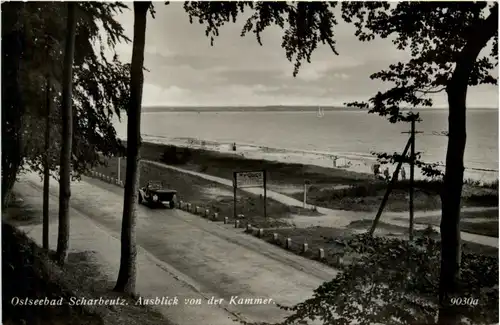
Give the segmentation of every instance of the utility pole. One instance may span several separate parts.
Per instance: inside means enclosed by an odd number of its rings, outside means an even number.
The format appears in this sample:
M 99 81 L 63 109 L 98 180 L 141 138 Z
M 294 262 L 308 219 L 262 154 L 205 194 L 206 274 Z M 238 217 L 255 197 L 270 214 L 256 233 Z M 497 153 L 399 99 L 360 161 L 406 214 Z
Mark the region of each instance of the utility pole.
M 411 141 L 410 164 L 410 173 L 409 196 L 409 240 L 412 241 L 413 239 L 414 217 L 414 178 L 415 156 L 415 119 L 412 119 L 411 124 Z
M 416 160 L 415 153 L 415 142 L 416 134 L 421 132 L 415 130 L 416 119 L 415 115 L 411 121 L 411 128 L 410 132 L 402 132 L 405 133 L 410 133 L 410 169 L 409 192 L 409 240 L 411 241 L 413 240 L 414 226 L 414 182 L 415 160 Z
M 375 218 L 372 223 L 372 225 L 369 231 L 369 236 L 373 236 L 375 230 L 382 213 L 391 193 L 392 189 L 397 181 L 399 172 L 401 167 L 403 163 L 402 159 L 398 164 L 389 183 L 388 187 L 385 194 L 383 198 L 380 206 Z M 408 151 L 411 144 L 411 140 L 408 140 L 407 144 L 403 152 L 402 156 L 404 157 L 406 156 Z
M 416 118 L 414 117 L 411 122 L 411 130 L 408 132 L 401 132 L 404 133 L 410 133 L 410 138 L 409 138 L 401 156 L 404 157 L 398 164 L 388 185 L 387 190 L 382 200 L 381 204 L 370 229 L 368 234 L 373 235 L 379 220 L 386 204 L 389 198 L 389 196 L 398 178 L 401 167 L 407 155 L 408 150 L 410 150 L 410 171 L 409 194 L 409 212 L 410 216 L 409 229 L 409 237 L 410 241 L 413 240 L 414 218 L 414 178 L 415 156 L 415 135 L 418 133 L 422 133 L 424 132 L 415 131 Z

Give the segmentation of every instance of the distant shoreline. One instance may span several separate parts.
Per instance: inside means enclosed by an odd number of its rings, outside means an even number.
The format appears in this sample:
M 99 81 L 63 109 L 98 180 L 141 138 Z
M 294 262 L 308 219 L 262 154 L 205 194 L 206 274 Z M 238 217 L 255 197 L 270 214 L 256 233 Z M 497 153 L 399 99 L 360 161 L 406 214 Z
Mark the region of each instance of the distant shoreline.
M 319 105 L 315 106 L 147 106 L 143 107 L 143 113 L 160 112 L 192 112 L 196 113 L 209 112 L 311 112 L 318 111 L 319 106 L 324 111 L 349 111 L 353 112 L 366 111 L 368 110 L 354 107 L 323 106 Z M 498 108 L 483 108 L 476 107 L 472 108 L 468 108 L 468 110 L 498 110 Z M 446 111 L 448 108 L 418 108 L 414 110 L 441 110 Z M 402 111 L 408 111 L 411 109 L 402 109 Z

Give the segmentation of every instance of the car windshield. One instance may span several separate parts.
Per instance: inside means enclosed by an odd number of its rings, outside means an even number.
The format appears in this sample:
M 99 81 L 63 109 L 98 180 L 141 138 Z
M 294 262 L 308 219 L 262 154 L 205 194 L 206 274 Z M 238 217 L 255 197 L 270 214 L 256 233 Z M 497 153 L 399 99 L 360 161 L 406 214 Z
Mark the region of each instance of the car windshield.
M 151 189 L 162 189 L 163 185 L 162 187 L 162 182 L 160 181 L 153 181 L 148 183 L 148 188 Z

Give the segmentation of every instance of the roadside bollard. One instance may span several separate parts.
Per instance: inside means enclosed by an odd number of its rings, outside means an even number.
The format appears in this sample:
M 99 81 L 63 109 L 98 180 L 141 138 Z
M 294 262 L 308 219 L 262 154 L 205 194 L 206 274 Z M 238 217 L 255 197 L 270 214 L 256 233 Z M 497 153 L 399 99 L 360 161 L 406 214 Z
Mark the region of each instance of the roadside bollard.
M 218 213 L 214 213 L 212 219 L 213 221 L 217 221 L 218 219 Z
M 224 224 L 228 224 L 228 217 L 224 217 Z
M 307 243 L 303 243 L 302 249 L 302 253 L 304 253 L 308 251 L 308 245 Z
M 262 228 L 260 228 L 258 232 L 258 235 L 261 239 L 263 237 L 264 233 L 264 229 Z
M 287 238 L 286 241 L 286 249 L 290 249 L 291 247 L 292 242 L 291 238 Z
M 324 249 L 320 248 L 319 247 L 318 254 L 319 259 L 324 259 Z
M 273 233 L 273 242 L 275 243 L 279 242 L 278 241 L 279 236 L 278 233 Z
M 207 218 L 209 217 L 210 212 L 207 208 L 205 211 L 204 217 Z
M 240 223 L 239 220 L 235 220 L 235 228 L 239 228 Z

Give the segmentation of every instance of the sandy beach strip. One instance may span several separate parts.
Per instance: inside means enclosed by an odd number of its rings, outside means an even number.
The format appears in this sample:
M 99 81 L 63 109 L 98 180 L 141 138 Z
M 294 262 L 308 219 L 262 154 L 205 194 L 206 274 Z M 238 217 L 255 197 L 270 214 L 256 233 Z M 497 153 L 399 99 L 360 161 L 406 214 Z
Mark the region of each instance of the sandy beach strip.
M 172 145 L 185 148 L 200 149 L 243 157 L 248 159 L 263 160 L 285 163 L 295 163 L 307 165 L 312 165 L 329 168 L 337 168 L 352 172 L 373 174 L 373 165 L 378 164 L 375 157 L 369 154 L 362 154 L 342 152 L 335 153 L 331 152 L 312 151 L 282 148 L 275 148 L 246 143 L 236 143 L 236 151 L 232 150 L 233 143 L 229 142 L 221 142 L 189 138 L 171 138 L 148 135 L 142 135 L 145 142 L 162 145 Z M 481 182 L 490 182 L 498 180 L 498 171 L 479 170 L 466 168 L 465 173 L 465 178 L 475 180 Z M 391 176 L 397 166 L 388 164 L 381 166 L 381 171 L 388 167 Z M 415 173 L 415 179 L 424 179 L 425 177 L 417 167 Z M 409 175 L 409 166 L 404 166 L 408 178 Z

